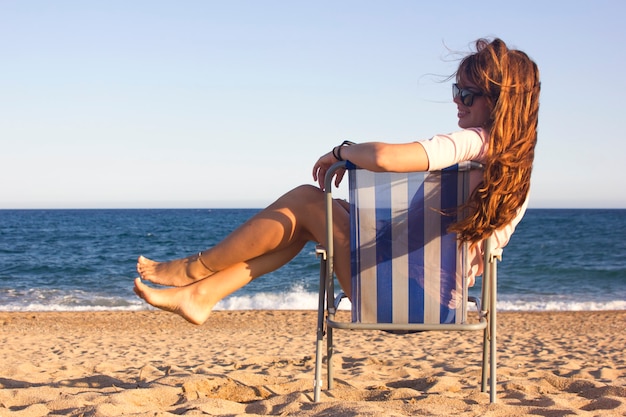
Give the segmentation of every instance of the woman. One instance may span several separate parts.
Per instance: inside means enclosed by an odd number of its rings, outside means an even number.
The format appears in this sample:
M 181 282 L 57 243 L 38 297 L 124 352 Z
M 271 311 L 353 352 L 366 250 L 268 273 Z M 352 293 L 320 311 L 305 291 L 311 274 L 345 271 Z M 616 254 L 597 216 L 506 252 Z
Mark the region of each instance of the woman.
M 523 52 L 509 49 L 501 39 L 490 41 L 481 39 L 476 42 L 476 52 L 467 56 L 461 61 L 453 88 L 454 101 L 457 105 L 460 131 L 449 135 L 437 135 L 427 141 L 401 144 L 367 143 L 336 147 L 317 161 L 313 168 L 313 176 L 321 187 L 303 185 L 287 193 L 253 217 L 212 248 L 186 258 L 160 263 L 140 256 L 137 267 L 140 277 L 135 280 L 135 292 L 151 305 L 180 315 L 191 323 L 201 324 L 208 318 L 212 309 L 218 301 L 262 275 L 275 270 L 288 262 L 310 241 L 321 242 L 325 241 L 325 205 L 323 193 L 324 176 L 331 165 L 340 160 L 349 160 L 367 170 L 403 172 L 435 170 L 468 160 L 484 163 L 484 182 L 475 190 L 467 204 L 472 214 L 450 227 L 461 239 L 473 243 L 471 278 L 481 273 L 481 240 L 494 232 L 499 248 L 504 246 L 523 214 L 529 189 L 532 164 L 537 134 L 540 83 L 537 65 Z M 333 206 L 335 258 L 335 273 L 345 293 L 350 295 L 350 252 L 348 205 L 338 199 Z M 155 289 L 143 284 L 142 279 L 153 283 L 173 288 Z M 335 177 L 335 186 L 342 180 L 343 172 Z

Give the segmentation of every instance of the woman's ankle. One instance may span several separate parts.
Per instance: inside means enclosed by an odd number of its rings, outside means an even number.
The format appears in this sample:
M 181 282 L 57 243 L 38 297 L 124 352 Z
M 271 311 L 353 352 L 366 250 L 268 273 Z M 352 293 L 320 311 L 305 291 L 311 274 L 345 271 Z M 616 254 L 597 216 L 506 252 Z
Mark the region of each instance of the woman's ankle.
M 203 253 L 201 250 L 196 256 L 193 262 L 195 275 L 199 275 L 202 279 L 212 275 L 217 271 L 210 267 L 205 260 L 202 259 Z

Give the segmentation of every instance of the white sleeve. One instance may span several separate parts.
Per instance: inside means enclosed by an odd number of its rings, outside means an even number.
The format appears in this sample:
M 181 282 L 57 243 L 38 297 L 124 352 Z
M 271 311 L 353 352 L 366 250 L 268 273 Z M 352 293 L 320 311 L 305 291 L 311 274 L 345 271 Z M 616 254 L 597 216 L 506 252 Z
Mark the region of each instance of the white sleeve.
M 488 139 L 487 134 L 482 128 L 471 128 L 448 134 L 442 135 L 437 135 L 428 140 L 420 142 L 423 146 L 428 157 L 429 163 L 429 171 L 439 170 L 464 161 L 471 161 L 484 162 L 488 145 Z

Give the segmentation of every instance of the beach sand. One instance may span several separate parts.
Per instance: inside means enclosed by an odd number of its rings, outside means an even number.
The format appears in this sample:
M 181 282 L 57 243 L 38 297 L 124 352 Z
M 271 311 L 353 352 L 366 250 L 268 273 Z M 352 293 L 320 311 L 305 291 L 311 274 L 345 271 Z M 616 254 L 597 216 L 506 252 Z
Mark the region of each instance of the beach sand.
M 314 368 L 316 312 L 307 311 L 216 311 L 203 326 L 193 326 L 173 314 L 154 311 L 133 312 L 0 312 L 0 416 L 163 416 L 186 415 L 371 416 L 626 416 L 626 311 L 517 313 L 499 313 L 497 404 L 489 404 L 489 393 L 480 393 L 480 333 L 427 333 L 399 336 L 373 331 L 360 332 L 336 331 L 335 390 L 322 392 L 322 402 L 312 403 Z

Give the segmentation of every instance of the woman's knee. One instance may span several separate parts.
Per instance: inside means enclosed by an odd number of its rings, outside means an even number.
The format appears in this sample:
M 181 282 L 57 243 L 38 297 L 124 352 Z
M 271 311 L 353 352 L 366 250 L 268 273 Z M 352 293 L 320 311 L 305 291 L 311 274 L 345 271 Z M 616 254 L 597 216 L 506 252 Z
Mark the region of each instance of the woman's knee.
M 292 198 L 296 199 L 301 202 L 306 204 L 322 202 L 324 201 L 324 195 L 322 191 L 317 187 L 312 185 L 305 184 L 299 186 L 295 188 L 289 193 Z
M 324 208 L 324 193 L 318 188 L 311 185 L 301 185 L 289 191 L 271 205 L 269 208 L 276 209 L 287 209 L 294 213 L 295 216 L 307 214 L 307 212 L 316 211 Z
M 300 224 L 308 224 L 311 222 L 319 222 L 323 220 L 325 209 L 325 202 L 324 193 L 318 187 L 311 185 L 302 185 L 293 189 L 285 195 L 281 205 L 289 208 L 298 219 Z

